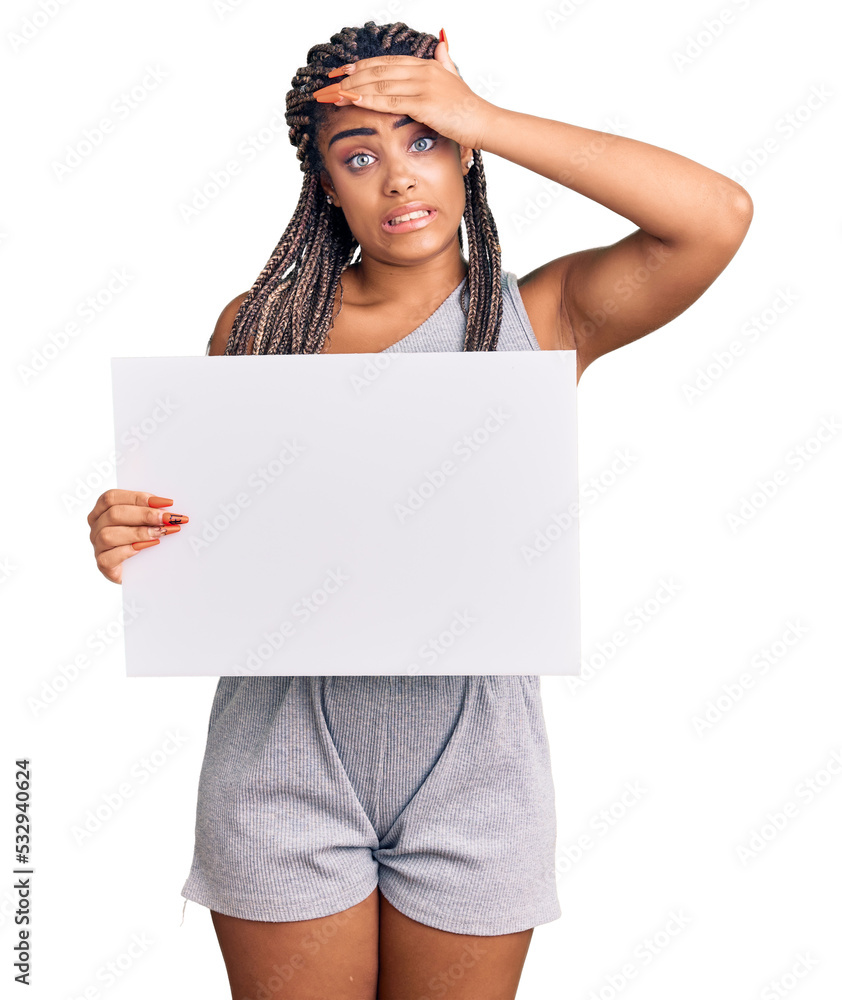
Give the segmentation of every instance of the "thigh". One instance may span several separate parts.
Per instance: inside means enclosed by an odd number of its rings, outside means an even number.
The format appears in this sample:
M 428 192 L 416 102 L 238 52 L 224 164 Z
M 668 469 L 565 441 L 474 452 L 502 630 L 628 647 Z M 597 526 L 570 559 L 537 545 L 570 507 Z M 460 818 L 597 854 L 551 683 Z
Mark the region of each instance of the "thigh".
M 448 1000 L 514 1000 L 533 929 L 501 935 L 479 936 L 446 932 L 412 920 L 394 907 L 381 894 L 380 901 L 380 967 L 377 1000 L 431 1000 L 446 996 Z
M 211 915 L 227 971 L 233 1000 L 271 1000 L 294 997 L 298 1000 L 376 1000 L 378 961 L 379 890 L 375 889 L 366 899 L 352 907 L 325 917 L 284 922 L 257 921 L 228 916 L 211 909 Z

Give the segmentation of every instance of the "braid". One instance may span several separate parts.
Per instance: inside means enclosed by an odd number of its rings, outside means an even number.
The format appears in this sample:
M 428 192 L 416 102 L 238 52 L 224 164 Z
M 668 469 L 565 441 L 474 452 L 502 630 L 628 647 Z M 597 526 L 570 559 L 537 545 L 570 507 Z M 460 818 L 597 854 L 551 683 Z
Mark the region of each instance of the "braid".
M 479 290 L 477 295 L 471 293 L 464 350 L 496 350 L 502 320 L 501 256 L 498 232 L 487 201 L 484 167 L 479 152 L 474 150 L 474 165 L 466 176 L 466 207 L 464 215 L 469 245 L 468 263 L 469 271 L 466 287 Z
M 239 308 L 224 353 L 228 355 L 253 354 L 319 354 L 334 320 L 333 306 L 341 275 L 360 247 L 343 215 L 329 204 L 318 177 L 325 166 L 317 142 L 320 129 L 328 120 L 329 106 L 314 100 L 312 92 L 331 83 L 328 71 L 358 60 L 392 53 L 432 59 L 438 40 L 435 35 L 417 32 L 402 22 L 379 25 L 369 20 L 361 27 L 346 27 L 332 36 L 329 43 L 313 45 L 307 53 L 307 64 L 298 70 L 286 95 L 286 123 L 304 178 L 297 206 L 286 229 Z M 473 150 L 474 163 L 464 179 L 466 200 L 464 217 L 469 249 L 467 279 L 461 296 L 469 295 L 464 350 L 496 350 L 502 317 L 501 256 L 497 229 L 488 205 L 484 171 L 480 150 Z M 461 225 L 458 231 L 459 247 L 464 248 Z

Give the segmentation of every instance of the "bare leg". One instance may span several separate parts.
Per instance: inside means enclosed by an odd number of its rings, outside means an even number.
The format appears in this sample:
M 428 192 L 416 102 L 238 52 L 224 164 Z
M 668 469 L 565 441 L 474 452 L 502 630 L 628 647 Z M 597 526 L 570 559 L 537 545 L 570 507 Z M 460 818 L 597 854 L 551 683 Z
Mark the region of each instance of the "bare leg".
M 210 911 L 228 974 L 233 1000 L 282 1000 L 293 997 L 299 1000 L 376 1000 L 378 960 L 379 889 L 375 889 L 365 900 L 348 909 L 326 917 L 291 922 L 267 922 L 242 919 Z
M 380 967 L 377 1000 L 469 1000 L 513 1000 L 534 929 L 496 936 L 475 936 L 445 932 L 414 921 L 393 907 L 381 894 L 380 899 Z

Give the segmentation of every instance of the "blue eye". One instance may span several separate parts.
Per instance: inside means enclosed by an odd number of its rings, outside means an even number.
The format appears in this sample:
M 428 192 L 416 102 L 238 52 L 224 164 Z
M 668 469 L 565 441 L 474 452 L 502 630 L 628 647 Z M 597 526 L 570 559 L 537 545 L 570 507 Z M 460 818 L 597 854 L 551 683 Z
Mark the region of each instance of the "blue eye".
M 345 164 L 349 164 L 358 157 L 363 157 L 370 156 L 370 154 L 364 153 L 357 153 L 345 160 Z M 362 170 L 362 167 L 358 168 Z M 366 166 L 366 164 L 362 166 Z
M 371 157 L 371 153 L 361 152 L 357 152 L 348 157 L 344 162 L 346 165 L 350 165 L 353 161 L 360 157 Z M 430 142 L 434 146 L 437 142 L 437 138 L 433 136 L 421 136 L 412 143 L 413 146 L 422 141 Z M 370 164 L 363 164 L 363 165 L 352 168 L 354 170 L 361 170 Z M 425 149 L 420 150 L 420 152 L 426 152 L 433 147 L 428 145 Z

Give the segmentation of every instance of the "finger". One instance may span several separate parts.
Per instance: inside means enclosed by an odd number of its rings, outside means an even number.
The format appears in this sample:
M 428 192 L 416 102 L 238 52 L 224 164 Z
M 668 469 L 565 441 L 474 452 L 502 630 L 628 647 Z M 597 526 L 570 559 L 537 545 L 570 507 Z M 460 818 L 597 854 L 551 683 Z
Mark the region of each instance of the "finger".
M 417 101 L 420 95 L 400 94 L 389 93 L 385 94 L 376 94 L 369 92 L 360 93 L 352 91 L 347 91 L 343 89 L 336 94 L 335 103 L 340 106 L 351 104 L 371 110 L 391 114 L 405 113 L 418 120 L 417 109 Z M 416 115 L 412 115 L 412 108 L 416 111 Z
M 313 92 L 312 96 L 318 103 L 333 103 L 340 96 L 339 91 L 347 91 L 359 93 L 364 86 L 383 93 L 384 88 L 392 88 L 396 83 L 405 89 L 416 90 L 422 85 L 420 79 L 412 69 L 404 67 L 390 71 L 388 78 L 381 76 L 375 76 L 372 72 L 368 72 L 343 78 Z
M 96 561 L 98 569 L 109 580 L 118 584 L 122 582 L 122 566 L 125 560 L 142 552 L 147 548 L 154 548 L 158 544 L 153 542 L 153 544 L 139 549 L 133 548 L 131 544 L 123 545 L 108 549 L 97 555 Z
M 105 527 L 97 537 L 95 547 L 95 560 L 98 568 L 111 582 L 122 583 L 120 567 L 123 561 L 148 547 L 158 546 L 162 537 L 181 530 L 178 526 L 143 527 L 133 528 L 122 526 Z
M 333 78 L 354 75 L 360 71 L 369 69 L 373 66 L 382 65 L 389 67 L 403 64 L 410 66 L 424 61 L 420 57 L 404 55 L 387 55 L 357 60 L 331 70 L 328 74 L 328 78 Z
M 144 525 L 152 527 L 171 524 L 182 524 L 188 522 L 190 518 L 186 515 L 136 504 L 117 504 L 106 507 L 91 527 L 90 539 L 96 550 L 97 544 L 97 537 L 106 527 L 121 526 L 139 526 Z
M 173 501 L 168 498 L 157 496 L 153 493 L 115 489 L 109 489 L 100 495 L 94 507 L 87 517 L 90 526 L 111 506 L 118 504 L 132 504 L 150 507 L 150 500 L 156 508 L 171 506 Z
M 437 45 L 434 55 L 434 58 L 453 74 L 461 77 L 455 64 L 450 56 L 448 48 L 445 42 L 440 41 Z
M 105 526 L 97 535 L 94 546 L 96 556 L 115 548 L 135 547 L 152 541 L 158 541 L 169 534 L 177 533 L 182 529 L 175 525 L 151 526 L 143 526 L 133 527 L 121 525 Z

